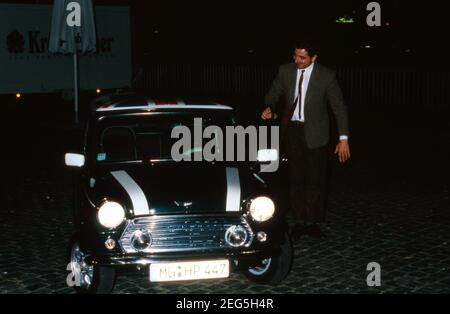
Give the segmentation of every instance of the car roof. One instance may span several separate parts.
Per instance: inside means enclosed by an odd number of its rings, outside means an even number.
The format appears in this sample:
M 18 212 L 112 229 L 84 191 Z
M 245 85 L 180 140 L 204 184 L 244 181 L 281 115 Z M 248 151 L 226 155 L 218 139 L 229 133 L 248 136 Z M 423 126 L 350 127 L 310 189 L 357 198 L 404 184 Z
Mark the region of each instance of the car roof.
M 111 113 L 121 111 L 133 112 L 152 111 L 183 110 L 233 110 L 232 107 L 212 102 L 202 102 L 186 101 L 179 99 L 172 100 L 158 99 L 153 99 L 149 97 L 132 95 L 121 97 L 116 97 L 112 96 L 103 96 L 94 101 L 95 107 L 92 109 L 99 114 Z

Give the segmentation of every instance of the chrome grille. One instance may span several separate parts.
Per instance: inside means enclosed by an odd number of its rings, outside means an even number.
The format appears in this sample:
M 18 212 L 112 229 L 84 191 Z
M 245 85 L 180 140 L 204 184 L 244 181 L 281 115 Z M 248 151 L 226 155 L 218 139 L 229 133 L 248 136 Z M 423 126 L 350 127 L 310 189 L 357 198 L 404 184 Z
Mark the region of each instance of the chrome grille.
M 152 240 L 150 247 L 143 251 L 147 253 L 175 251 L 183 251 L 206 250 L 231 247 L 226 243 L 224 238 L 226 230 L 231 226 L 236 225 L 241 225 L 247 230 L 248 238 L 243 247 L 247 247 L 253 242 L 254 235 L 249 225 L 244 217 L 216 216 L 171 216 L 153 216 L 137 218 L 130 220 L 120 239 L 120 243 L 123 250 L 128 253 L 134 253 L 138 252 L 131 246 L 131 237 L 136 230 L 148 231 L 151 234 Z

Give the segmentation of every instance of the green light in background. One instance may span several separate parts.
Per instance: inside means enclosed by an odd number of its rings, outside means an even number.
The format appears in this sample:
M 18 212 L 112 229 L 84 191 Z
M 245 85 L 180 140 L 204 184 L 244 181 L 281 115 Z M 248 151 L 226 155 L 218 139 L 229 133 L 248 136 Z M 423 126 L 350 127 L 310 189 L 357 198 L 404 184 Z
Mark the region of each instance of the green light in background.
M 340 18 L 336 19 L 336 23 L 341 24 L 349 24 L 354 23 L 354 22 L 353 18 L 343 17 L 338 17 Z

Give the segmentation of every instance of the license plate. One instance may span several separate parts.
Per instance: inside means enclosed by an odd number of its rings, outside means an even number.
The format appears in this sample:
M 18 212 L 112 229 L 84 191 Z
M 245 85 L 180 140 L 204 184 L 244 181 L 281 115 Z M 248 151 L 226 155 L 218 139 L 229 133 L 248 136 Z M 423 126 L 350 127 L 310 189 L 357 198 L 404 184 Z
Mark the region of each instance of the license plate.
M 150 281 L 154 282 L 167 281 L 192 280 L 206 279 L 221 278 L 225 278 L 229 277 L 229 260 L 222 260 L 196 261 L 184 262 L 156 263 L 150 265 Z

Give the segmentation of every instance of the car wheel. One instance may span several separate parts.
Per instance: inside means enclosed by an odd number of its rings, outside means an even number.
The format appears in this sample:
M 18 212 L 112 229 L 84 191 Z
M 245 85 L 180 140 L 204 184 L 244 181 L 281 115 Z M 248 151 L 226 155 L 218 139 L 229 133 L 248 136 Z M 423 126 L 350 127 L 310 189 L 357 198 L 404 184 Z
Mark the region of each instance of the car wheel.
M 84 252 L 80 248 L 79 242 L 77 237 L 73 237 L 69 246 L 69 262 L 67 266 L 68 275 L 67 276 L 67 284 L 75 289 L 77 293 L 86 294 L 106 294 L 111 292 L 114 287 L 116 274 L 114 268 L 110 267 L 88 265 L 85 260 L 86 256 Z
M 281 250 L 280 255 L 271 257 L 269 258 L 263 259 L 251 265 L 245 266 L 244 271 L 245 276 L 251 280 L 257 283 L 263 284 L 276 285 L 280 283 L 287 275 L 291 269 L 293 256 L 293 251 L 292 244 L 288 235 L 286 233 L 280 248 Z

